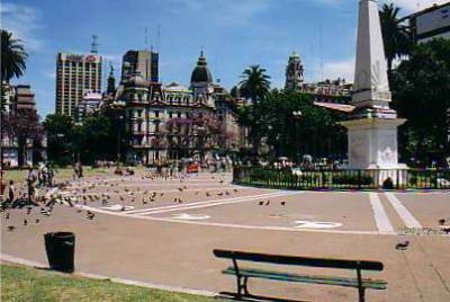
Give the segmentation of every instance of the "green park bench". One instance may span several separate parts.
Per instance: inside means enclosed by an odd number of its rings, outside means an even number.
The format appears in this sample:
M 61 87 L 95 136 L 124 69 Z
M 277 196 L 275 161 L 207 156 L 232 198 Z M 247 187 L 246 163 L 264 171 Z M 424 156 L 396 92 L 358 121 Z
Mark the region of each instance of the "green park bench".
M 301 257 L 263 254 L 237 251 L 215 249 L 213 252 L 216 257 L 220 258 L 231 259 L 233 264 L 221 273 L 236 276 L 237 286 L 237 294 L 234 295 L 239 299 L 243 297 L 257 297 L 250 294 L 247 287 L 248 278 L 255 278 L 289 282 L 293 282 L 317 284 L 331 285 L 357 288 L 359 293 L 359 302 L 365 301 L 365 289 L 385 290 L 387 286 L 387 282 L 383 280 L 374 280 L 370 278 L 362 278 L 362 271 L 383 271 L 383 266 L 382 262 L 351 260 Z M 238 261 L 246 261 L 279 265 L 305 266 L 309 267 L 356 270 L 356 278 L 331 276 L 305 275 L 282 272 L 256 268 L 242 267 L 238 267 Z

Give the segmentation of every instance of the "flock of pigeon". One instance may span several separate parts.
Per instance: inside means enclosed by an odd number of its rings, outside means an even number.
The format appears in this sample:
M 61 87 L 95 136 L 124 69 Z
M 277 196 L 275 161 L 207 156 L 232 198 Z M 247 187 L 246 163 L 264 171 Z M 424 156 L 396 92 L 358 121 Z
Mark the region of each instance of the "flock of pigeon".
M 11 221 L 10 218 L 13 213 L 21 216 L 25 209 L 25 217 L 22 221 L 21 225 L 26 226 L 32 223 L 39 224 L 43 217 L 47 217 L 52 216 L 54 205 L 62 205 L 77 208 L 77 213 L 82 215 L 88 220 L 95 220 L 95 213 L 89 210 L 84 210 L 80 205 L 86 206 L 100 201 L 102 207 L 106 207 L 112 204 L 120 204 L 120 210 L 124 212 L 126 208 L 125 203 L 136 204 L 139 198 L 143 206 L 158 201 L 163 202 L 164 192 L 160 192 L 148 190 L 138 187 L 132 190 L 124 186 L 126 181 L 131 181 L 137 177 L 121 177 L 118 182 L 99 177 L 93 179 L 73 182 L 65 181 L 58 185 L 58 192 L 39 197 L 40 217 L 32 220 L 30 216 L 36 205 L 31 205 L 23 206 L 16 210 L 13 210 L 6 207 L 1 209 L 6 221 Z M 185 177 L 161 177 L 154 174 L 148 174 L 141 177 L 141 180 L 147 180 L 150 182 L 157 179 L 162 179 L 176 181 L 178 178 L 181 186 L 177 188 L 178 196 L 171 199 L 175 203 L 183 203 L 185 198 L 182 193 L 188 190 L 187 182 Z M 219 192 L 209 191 L 204 192 L 206 197 L 217 196 L 229 196 L 239 193 L 239 189 L 224 189 Z M 15 230 L 18 226 L 8 225 L 7 230 L 11 232 Z M 195 190 L 194 195 L 196 196 L 200 195 L 201 190 Z M 224 180 L 219 178 L 218 183 L 223 184 Z M 217 179 L 214 175 L 210 177 L 214 180 Z M 50 192 L 47 189 L 46 193 Z
M 85 206 L 89 203 L 101 202 L 101 207 L 106 207 L 117 202 L 120 204 L 120 210 L 125 212 L 126 208 L 125 203 L 135 204 L 139 198 L 143 206 L 159 201 L 171 201 L 166 199 L 162 200 L 166 193 L 148 190 L 138 187 L 133 191 L 123 185 L 128 177 L 122 177 L 118 183 L 99 177 L 92 180 L 80 182 L 71 183 L 67 181 L 59 185 L 59 192 L 46 197 L 41 197 L 40 201 L 42 205 L 39 212 L 41 216 L 39 217 L 32 216 L 32 211 L 34 207 L 30 205 L 21 208 L 19 211 L 25 210 L 25 217 L 22 221 L 22 226 L 27 226 L 31 224 L 39 224 L 41 220 L 52 215 L 54 206 L 61 204 L 68 206 L 77 208 L 77 213 L 84 215 L 85 219 L 93 221 L 96 214 L 89 210 L 84 211 L 79 205 Z M 172 202 L 182 204 L 187 196 L 182 195 L 188 188 L 185 177 L 179 177 L 180 187 L 177 188 L 178 196 L 173 197 Z M 229 188 L 225 187 L 218 192 L 206 191 L 204 193 L 206 197 L 221 196 L 230 196 L 240 192 L 237 188 Z M 445 234 L 450 234 L 450 218 L 447 219 L 443 218 L 438 220 L 438 225 L 441 232 Z M 410 245 L 410 241 L 406 240 L 396 244 L 395 248 L 398 250 L 407 250 Z M 2 207 L 1 211 L 4 216 L 5 221 L 9 221 L 13 211 Z M 141 177 L 141 180 L 147 180 L 150 182 L 160 177 L 154 174 L 148 174 Z M 275 203 L 270 200 L 257 201 L 257 206 L 268 206 Z M 16 226 L 10 224 L 5 228 L 11 232 L 15 230 Z M 201 190 L 192 189 L 195 196 L 201 195 Z M 161 177 L 165 180 L 178 180 L 174 177 Z M 283 207 L 287 204 L 285 200 L 278 203 Z M 224 180 L 219 178 L 218 183 L 223 184 Z M 99 189 L 103 189 L 103 193 L 95 192 Z M 133 176 L 127 180 L 133 180 L 137 176 Z M 214 180 L 215 176 L 210 177 Z

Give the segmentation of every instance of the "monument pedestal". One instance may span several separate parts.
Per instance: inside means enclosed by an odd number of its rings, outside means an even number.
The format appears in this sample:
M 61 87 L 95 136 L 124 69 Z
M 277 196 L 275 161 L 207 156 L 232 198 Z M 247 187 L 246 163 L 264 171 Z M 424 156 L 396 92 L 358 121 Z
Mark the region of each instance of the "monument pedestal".
M 405 119 L 391 118 L 392 119 L 369 118 L 363 118 L 341 122 L 342 125 L 348 129 L 348 145 L 349 169 L 365 169 L 370 173 L 377 185 L 381 186 L 386 179 L 390 177 L 394 184 L 404 184 L 406 180 L 406 173 L 407 167 L 403 164 L 398 164 L 397 128 L 405 122 Z

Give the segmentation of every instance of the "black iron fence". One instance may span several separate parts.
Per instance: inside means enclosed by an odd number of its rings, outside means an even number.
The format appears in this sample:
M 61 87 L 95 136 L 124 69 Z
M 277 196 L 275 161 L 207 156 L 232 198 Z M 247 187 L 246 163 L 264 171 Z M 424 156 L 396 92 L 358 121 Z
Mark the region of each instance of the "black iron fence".
M 275 188 L 280 189 L 296 189 L 300 190 L 317 189 L 356 189 L 360 190 L 365 189 L 450 189 L 450 170 L 446 169 L 444 170 L 432 169 L 428 170 L 414 169 L 382 169 L 360 170 L 333 170 L 325 169 L 304 171 L 287 169 L 280 169 L 257 167 L 235 167 L 233 171 L 233 180 L 235 184 Z

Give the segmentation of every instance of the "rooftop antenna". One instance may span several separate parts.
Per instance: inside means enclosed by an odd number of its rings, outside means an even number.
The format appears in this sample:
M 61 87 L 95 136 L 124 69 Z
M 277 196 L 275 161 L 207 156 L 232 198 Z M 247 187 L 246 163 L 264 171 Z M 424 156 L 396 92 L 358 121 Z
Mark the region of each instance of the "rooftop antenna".
M 92 53 L 97 54 L 98 52 L 98 44 L 97 39 L 98 41 L 98 37 L 95 33 L 94 35 L 92 35 L 91 52 Z
M 324 72 L 323 55 L 323 33 L 322 22 L 320 22 L 319 33 L 319 42 L 320 60 L 321 77 L 321 81 L 324 81 Z
M 157 33 L 156 50 L 158 52 L 160 52 L 161 42 L 161 27 L 159 23 L 158 22 L 157 29 Z
M 148 48 L 148 28 L 146 25 L 145 29 L 144 40 L 145 49 L 147 52 Z

